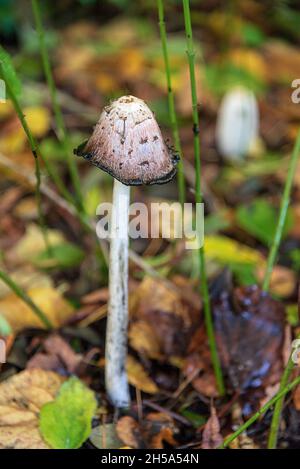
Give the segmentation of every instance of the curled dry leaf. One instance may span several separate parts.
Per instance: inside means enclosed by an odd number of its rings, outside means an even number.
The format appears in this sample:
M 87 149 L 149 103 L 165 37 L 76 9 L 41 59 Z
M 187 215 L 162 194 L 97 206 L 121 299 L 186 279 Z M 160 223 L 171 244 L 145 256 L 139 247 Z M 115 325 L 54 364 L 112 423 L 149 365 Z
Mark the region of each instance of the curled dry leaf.
M 185 355 L 190 340 L 199 322 L 199 311 L 197 311 L 174 290 L 160 280 L 148 277 L 145 278 L 131 298 L 131 314 L 129 330 L 129 340 L 132 347 L 139 352 L 145 354 L 150 358 L 162 360 L 168 360 L 172 357 Z
M 137 423 L 133 417 L 125 416 L 118 420 L 116 427 L 116 432 L 119 438 L 125 445 L 135 449 L 141 447 L 141 435 L 138 423 Z
M 63 381 L 62 377 L 53 372 L 40 370 L 26 370 L 1 383 L 0 386 L 0 449 L 10 448 L 17 449 L 49 449 L 39 433 L 38 426 L 38 418 L 41 407 L 45 404 L 53 400 Z
M 43 287 L 41 288 L 32 288 L 26 292 L 33 301 L 46 315 L 51 321 L 55 327 L 59 327 L 69 319 L 73 313 L 73 308 L 63 297 L 59 292 L 59 291 L 51 287 Z M 27 304 L 13 293 L 11 293 L 0 300 L 0 313 L 8 322 L 15 333 L 27 328 L 37 328 L 42 329 L 46 327 L 44 325 Z
M 40 352 L 34 355 L 27 363 L 27 369 L 33 369 L 37 368 L 59 372 L 65 370 L 71 374 L 75 374 L 79 365 L 82 360 L 82 356 L 76 353 L 64 339 L 57 334 L 53 334 L 44 341 L 43 346 L 45 353 Z
M 144 438 L 147 443 L 147 447 L 154 449 L 164 449 L 164 442 L 165 442 L 172 446 L 176 446 L 176 441 L 173 434 L 177 432 L 177 429 L 172 418 L 168 415 L 164 413 L 158 412 L 154 412 L 147 415 L 147 418 L 143 425 L 143 432 Z
M 212 405 L 211 410 L 211 415 L 205 425 L 203 432 L 202 449 L 215 449 L 223 443 L 223 439 L 220 433 L 220 425 L 219 420 L 216 413 L 216 410 Z
M 217 342 L 222 363 L 228 374 L 232 384 L 237 389 L 245 389 L 249 387 L 257 388 L 263 384 L 266 386 L 274 381 L 275 376 L 278 377 L 278 369 L 282 369 L 282 350 L 284 338 L 284 321 L 285 317 L 283 305 L 255 285 L 250 287 L 236 288 L 230 297 L 229 292 L 223 292 L 214 309 L 214 316 Z
M 159 392 L 158 388 L 154 382 L 147 374 L 143 367 L 135 358 L 130 355 L 127 356 L 127 361 L 126 365 L 129 383 L 133 386 L 146 393 L 155 394 Z

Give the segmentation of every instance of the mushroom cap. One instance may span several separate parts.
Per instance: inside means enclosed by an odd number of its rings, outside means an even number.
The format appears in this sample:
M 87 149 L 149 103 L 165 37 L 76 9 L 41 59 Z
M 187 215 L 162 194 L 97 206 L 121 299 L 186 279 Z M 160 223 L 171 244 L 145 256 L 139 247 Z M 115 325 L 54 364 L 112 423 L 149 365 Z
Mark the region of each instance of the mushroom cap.
M 123 96 L 104 108 L 89 140 L 75 150 L 75 154 L 82 156 L 96 166 L 107 172 L 126 185 L 161 184 L 170 181 L 176 173 L 176 165 L 178 161 L 178 156 L 171 153 L 164 141 L 159 127 L 153 114 L 144 101 L 133 96 Z

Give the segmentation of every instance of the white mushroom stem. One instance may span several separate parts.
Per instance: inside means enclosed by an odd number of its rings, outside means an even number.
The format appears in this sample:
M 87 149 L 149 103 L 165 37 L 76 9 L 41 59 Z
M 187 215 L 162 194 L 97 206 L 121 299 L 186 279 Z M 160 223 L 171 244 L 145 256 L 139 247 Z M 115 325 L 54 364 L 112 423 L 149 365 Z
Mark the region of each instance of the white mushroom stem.
M 106 361 L 105 372 L 105 380 L 106 388 L 109 398 L 114 406 L 120 408 L 129 406 L 130 400 L 126 369 L 127 345 L 128 307 L 128 246 L 129 242 L 128 235 L 130 193 L 130 187 L 124 185 L 115 179 L 113 191 L 113 204 L 111 218 L 111 232 L 110 251 L 109 274 L 109 300 L 107 324 L 105 357 Z

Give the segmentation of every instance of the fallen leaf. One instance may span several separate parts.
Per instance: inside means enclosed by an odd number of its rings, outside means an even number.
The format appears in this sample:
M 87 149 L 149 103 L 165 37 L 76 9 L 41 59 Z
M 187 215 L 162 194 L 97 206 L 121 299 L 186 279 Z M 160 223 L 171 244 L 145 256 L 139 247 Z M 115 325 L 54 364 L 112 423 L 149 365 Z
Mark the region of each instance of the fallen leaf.
M 290 269 L 286 267 L 277 265 L 273 268 L 270 280 L 270 292 L 273 294 L 282 298 L 289 298 L 295 290 L 297 280 L 294 272 Z M 264 266 L 258 265 L 256 272 L 258 281 L 263 281 L 265 274 L 266 267 Z
M 116 432 L 120 440 L 127 446 L 134 448 L 140 448 L 141 444 L 140 430 L 138 424 L 133 417 L 125 416 L 118 420 L 116 427 Z
M 94 446 L 99 449 L 121 449 L 122 445 L 122 440 L 118 437 L 116 429 L 116 424 L 112 423 L 100 425 L 92 429 L 92 431 L 89 439 Z
M 37 368 L 59 372 L 61 370 L 65 370 L 71 374 L 76 374 L 76 371 L 82 359 L 81 355 L 76 353 L 64 339 L 56 334 L 52 334 L 43 343 L 43 348 L 46 353 L 40 352 L 36 353 L 27 363 L 26 369 Z
M 29 262 L 40 254 L 46 249 L 45 242 L 43 235 L 41 231 L 40 227 L 32 223 L 27 225 L 26 232 L 17 244 L 12 248 L 8 254 L 9 261 L 18 264 L 26 262 Z M 60 231 L 52 229 L 48 229 L 47 232 L 48 236 L 48 240 L 51 246 L 56 246 L 64 243 L 64 236 Z
M 150 358 L 164 360 L 169 360 L 173 357 L 185 355 L 190 340 L 199 321 L 199 312 L 193 308 L 187 301 L 182 298 L 178 292 L 159 280 L 149 277 L 145 277 L 131 298 L 131 309 L 129 331 L 129 337 L 130 345 L 139 352 L 147 354 Z
M 144 438 L 147 443 L 147 447 L 154 449 L 164 449 L 164 442 L 165 442 L 172 446 L 176 446 L 176 441 L 173 434 L 177 432 L 177 429 L 172 418 L 168 415 L 164 413 L 158 412 L 149 413 L 143 425 L 143 432 Z
M 41 408 L 40 415 L 40 430 L 45 441 L 54 449 L 75 449 L 80 447 L 89 436 L 91 432 L 91 422 L 97 408 L 97 404 L 94 393 L 82 383 L 79 379 L 72 377 L 61 386 L 58 394 L 54 401 L 47 403 Z
M 41 408 L 44 404 L 53 400 L 63 380 L 63 378 L 55 373 L 41 370 L 26 370 L 15 375 L 7 380 L 0 383 L 0 448 L 27 449 L 48 449 L 47 444 L 43 441 L 38 428 L 38 416 Z
M 270 295 L 255 286 L 236 288 L 231 295 L 224 291 L 214 306 L 214 319 L 217 342 L 222 363 L 228 374 L 233 387 L 237 389 L 256 388 L 264 384 L 265 386 L 271 384 L 278 368 L 282 369 L 282 350 L 284 339 L 284 325 L 285 315 L 282 303 L 274 299 Z
M 126 369 L 127 367 L 128 380 L 131 385 L 146 393 L 155 394 L 159 392 L 158 388 L 154 382 L 147 374 L 145 370 L 141 364 L 132 356 L 128 354 L 127 358 Z
M 204 427 L 202 438 L 202 446 L 201 444 L 202 449 L 215 449 L 223 443 L 223 439 L 220 433 L 220 425 L 219 420 L 216 413 L 216 410 L 212 405 L 211 410 L 211 414 Z

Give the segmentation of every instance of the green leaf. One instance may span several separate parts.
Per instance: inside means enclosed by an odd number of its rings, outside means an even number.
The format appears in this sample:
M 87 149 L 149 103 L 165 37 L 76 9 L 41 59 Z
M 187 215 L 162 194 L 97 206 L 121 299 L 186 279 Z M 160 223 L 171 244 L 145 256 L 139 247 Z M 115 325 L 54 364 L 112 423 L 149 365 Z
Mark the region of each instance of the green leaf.
M 97 406 L 96 400 L 93 392 L 84 385 L 79 379 L 72 377 L 62 385 L 56 398 L 53 402 L 48 403 L 43 406 L 40 413 L 40 430 L 43 437 L 50 446 L 55 449 L 74 449 L 78 448 L 84 443 L 91 433 L 91 422 L 96 410 Z
M 0 77 L 4 79 L 4 80 L 10 87 L 14 93 L 14 94 L 19 95 L 21 91 L 21 83 L 16 73 L 10 56 L 1 45 L 0 47 Z
M 277 224 L 278 216 L 278 210 L 267 201 L 263 199 L 256 199 L 246 206 L 239 206 L 236 213 L 236 218 L 239 225 L 247 232 L 256 238 L 264 244 L 270 246 L 273 240 Z M 293 223 L 293 219 L 291 211 L 288 211 L 286 221 L 283 232 L 283 237 L 286 236 Z
M 187 410 L 182 410 L 181 413 L 184 417 L 192 423 L 195 428 L 198 428 L 206 423 L 207 419 L 206 417 L 193 411 L 188 410 L 186 409 Z
M 38 254 L 33 260 L 34 264 L 41 268 L 54 268 L 58 267 L 65 268 L 70 268 L 78 266 L 82 261 L 84 257 L 84 251 L 74 244 L 70 243 L 64 243 L 52 246 L 50 252 L 46 250 Z

